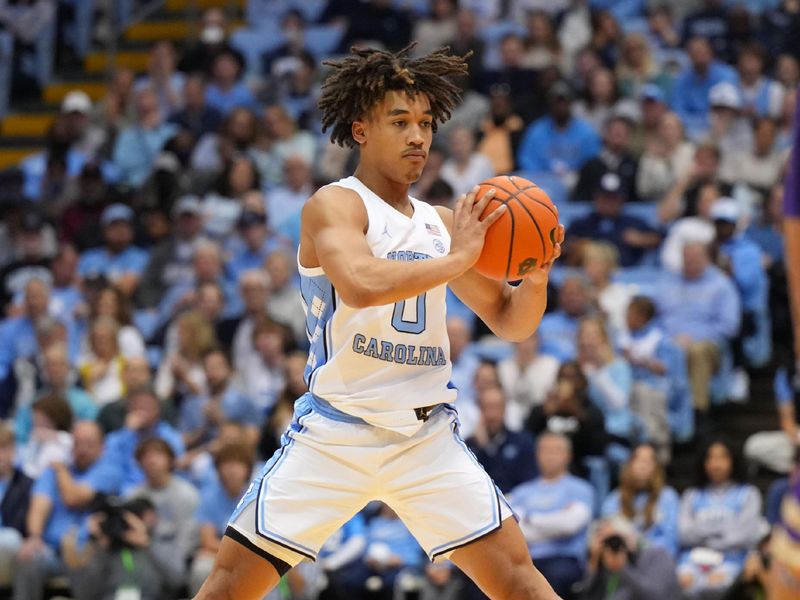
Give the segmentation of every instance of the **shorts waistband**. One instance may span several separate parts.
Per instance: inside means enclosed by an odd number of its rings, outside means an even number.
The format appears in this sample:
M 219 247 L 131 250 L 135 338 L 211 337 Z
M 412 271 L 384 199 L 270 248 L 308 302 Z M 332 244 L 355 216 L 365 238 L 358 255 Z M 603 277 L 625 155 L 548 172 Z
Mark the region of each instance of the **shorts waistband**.
M 369 424 L 363 419 L 344 412 L 334 407 L 331 403 L 320 397 L 310 392 L 306 392 L 306 397 L 312 409 L 319 414 L 325 417 L 336 421 L 354 424 Z M 413 409 L 418 420 L 422 421 L 426 421 L 445 407 L 445 404 L 439 404 Z

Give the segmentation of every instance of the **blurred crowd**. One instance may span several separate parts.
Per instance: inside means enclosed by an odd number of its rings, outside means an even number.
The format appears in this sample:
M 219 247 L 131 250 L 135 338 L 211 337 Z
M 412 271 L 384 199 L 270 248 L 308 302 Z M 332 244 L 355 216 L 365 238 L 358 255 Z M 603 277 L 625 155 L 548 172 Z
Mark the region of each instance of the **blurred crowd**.
M 148 72 L 113 71 L 104 98 L 94 103 L 79 89 L 67 94 L 42 150 L 0 175 L 0 419 L 0 578 L 16 600 L 38 600 L 59 584 L 79 600 L 130 597 L 155 600 L 191 597 L 209 572 L 229 515 L 257 470 L 277 451 L 297 398 L 305 392 L 307 336 L 295 259 L 303 204 L 317 188 L 352 173 L 358 153 L 332 145 L 320 129 L 316 102 L 327 68 L 307 48 L 306 29 L 323 26 L 339 32 L 337 56 L 356 44 L 426 53 L 447 44 L 457 53 L 471 52 L 462 103 L 435 138 L 426 170 L 411 193 L 433 204 L 448 205 L 484 178 L 515 172 L 548 191 L 568 228 L 563 258 L 552 274 L 549 308 L 536 335 L 515 345 L 499 341 L 455 296 L 448 296 L 448 331 L 463 437 L 515 509 L 535 563 L 565 599 L 760 598 L 771 530 L 799 536 L 778 514 L 796 460 L 800 382 L 792 344 L 782 238 L 782 181 L 792 141 L 800 68 L 800 4 L 798 0 L 646 2 L 642 0 L 329 0 L 310 23 L 301 1 L 277 0 L 269 5 L 284 41 L 254 58 L 235 44 L 223 9 L 204 12 L 200 36 L 181 48 L 166 40 L 152 45 Z M 316 561 L 291 571 L 270 598 L 469 600 L 483 596 L 448 564 L 431 564 L 390 507 L 369 505 L 331 538 Z M 780 431 L 758 432 L 739 449 L 713 424 L 715 406 L 750 400 L 751 377 L 772 377 Z M 668 480 L 674 447 L 694 444 L 697 463 L 695 483 L 680 495 Z M 776 475 L 767 497 L 745 479 L 745 466 Z

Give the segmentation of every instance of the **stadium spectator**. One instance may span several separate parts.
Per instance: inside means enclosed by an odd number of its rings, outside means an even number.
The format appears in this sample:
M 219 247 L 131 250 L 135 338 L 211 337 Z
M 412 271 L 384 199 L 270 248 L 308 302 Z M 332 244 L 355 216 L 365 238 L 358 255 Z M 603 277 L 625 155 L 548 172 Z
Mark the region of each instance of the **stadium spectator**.
M 668 234 L 661 248 L 660 255 L 660 262 L 665 269 L 674 273 L 682 273 L 683 263 L 683 249 L 686 243 L 696 242 L 709 245 L 714 241 L 715 231 L 711 217 L 711 209 L 721 197 L 720 185 L 713 181 L 707 181 L 697 188 L 696 212 L 694 216 L 685 216 L 677 220 L 669 227 Z
M 610 118 L 619 112 L 625 104 L 620 98 L 613 73 L 609 69 L 599 68 L 592 71 L 589 76 L 587 89 L 585 91 L 584 98 L 575 102 L 574 109 L 574 116 L 584 120 L 592 125 L 595 131 L 601 131 Z
M 743 47 L 739 53 L 737 64 L 738 78 L 737 87 L 743 106 L 743 110 L 748 117 L 768 117 L 775 118 L 779 116 L 783 99 L 784 91 L 780 84 L 765 76 L 765 66 L 766 56 L 763 46 L 756 44 L 750 44 Z
M 119 325 L 113 318 L 106 316 L 99 316 L 91 322 L 88 329 L 88 343 L 86 351 L 78 360 L 78 368 L 81 378 L 81 383 L 99 407 L 119 399 L 123 394 L 122 373 L 125 357 L 122 353 L 119 344 Z
M 113 162 L 120 170 L 120 182 L 135 187 L 141 186 L 150 174 L 156 158 L 168 140 L 178 131 L 175 125 L 163 122 L 165 117 L 161 112 L 156 94 L 151 88 L 144 88 L 135 93 L 136 121 L 120 131 L 115 141 L 112 156 Z
M 497 366 L 498 377 L 508 400 L 506 422 L 512 429 L 517 430 L 528 416 L 533 408 L 542 404 L 555 383 L 559 367 L 559 361 L 553 356 L 540 353 L 540 337 L 538 333 L 534 333 L 526 340 L 514 344 L 514 355 L 499 362 Z
M 135 453 L 139 443 L 145 439 L 154 438 L 164 439 L 171 447 L 176 457 L 180 458 L 185 451 L 179 432 L 161 418 L 162 409 L 157 396 L 150 388 L 139 388 L 128 392 L 124 427 L 109 434 L 107 439 L 104 458 L 121 471 L 122 477 L 119 491 L 126 493 L 144 481 L 144 474 L 136 461 Z
M 171 212 L 174 224 L 171 236 L 161 242 L 150 251 L 149 259 L 137 291 L 137 300 L 145 308 L 156 308 L 165 290 L 177 285 L 190 283 L 192 278 L 192 258 L 198 241 L 202 239 L 202 209 L 199 199 L 195 196 L 184 196 L 177 200 Z
M 640 33 L 628 33 L 623 38 L 621 47 L 620 58 L 616 68 L 616 74 L 617 84 L 622 95 L 627 98 L 641 98 L 648 89 L 651 95 L 663 98 L 663 90 L 669 87 L 669 77 L 661 71 L 658 61 L 654 58 L 649 41 L 645 35 Z M 653 87 L 659 92 L 654 93 Z
M 362 594 L 369 590 L 376 600 L 391 600 L 395 597 L 396 587 L 402 579 L 401 574 L 419 575 L 422 571 L 424 555 L 417 542 L 397 515 L 391 508 L 384 504 L 380 509 L 380 513 L 367 524 L 367 546 L 362 562 L 357 566 L 354 578 L 361 583 Z
M 481 139 L 477 147 L 479 152 L 484 155 L 490 160 L 495 173 L 506 173 L 515 169 L 517 154 L 524 130 L 524 123 L 522 117 L 514 111 L 513 101 L 509 93 L 498 90 L 490 96 L 490 113 L 480 124 Z
M 306 347 L 308 343 L 306 328 L 305 312 L 303 308 L 302 301 L 293 283 L 296 273 L 295 262 L 292 256 L 281 249 L 268 253 L 263 266 L 269 277 L 269 300 L 267 304 L 267 313 L 275 320 L 289 327 L 293 334 L 295 342 L 302 347 Z
M 682 71 L 674 82 L 672 93 L 672 108 L 681 117 L 690 139 L 697 139 L 708 131 L 710 106 L 709 99 L 709 92 L 718 82 L 735 82 L 735 71 L 729 66 L 715 60 L 715 54 L 708 37 L 702 36 L 692 36 L 685 45 L 691 63 Z
M 579 365 L 575 362 L 567 362 L 560 366 L 556 382 L 548 394 L 544 404 L 533 408 L 525 424 L 526 429 L 537 437 L 546 432 L 562 434 L 568 437 L 571 443 L 572 463 L 569 470 L 575 474 L 584 475 L 586 471 L 585 460 L 589 457 L 603 456 L 606 448 L 606 436 L 603 413 L 588 399 L 588 382 Z
M 742 112 L 742 101 L 735 84 L 728 81 L 723 81 L 713 86 L 709 91 L 709 102 L 710 108 L 708 137 L 710 142 L 716 144 L 724 157 L 740 148 L 748 147 L 752 144 L 753 138 L 752 128 Z
M 245 155 L 236 155 L 225 166 L 214 188 L 203 198 L 202 205 L 205 234 L 221 243 L 235 231 L 237 221 L 242 213 L 242 205 L 245 194 L 250 191 L 260 189 L 261 185 L 259 173 L 253 160 Z
M 741 570 L 748 551 L 754 548 L 761 538 L 761 495 L 754 486 L 742 483 L 741 464 L 733 447 L 720 438 L 711 438 L 698 455 L 698 469 L 696 486 L 685 491 L 681 498 L 678 528 L 682 554 L 677 568 L 682 589 L 691 598 L 710 592 L 719 595 L 730 586 Z
M 537 439 L 536 456 L 540 475 L 536 478 L 519 485 L 512 490 L 508 497 L 509 502 L 519 517 L 520 526 L 527 542 L 530 554 L 537 567 L 561 597 L 570 597 L 572 586 L 582 578 L 587 554 L 586 537 L 594 505 L 594 492 L 588 483 L 570 474 L 569 469 L 572 458 L 572 448 L 568 437 L 560 433 L 546 432 Z
M 661 116 L 657 131 L 650 139 L 650 143 L 645 147 L 637 173 L 636 187 L 638 195 L 642 200 L 658 202 L 679 180 L 683 180 L 689 173 L 694 159 L 695 151 L 694 145 L 685 139 L 683 125 L 679 117 L 674 113 L 666 113 Z
M 80 90 L 73 90 L 66 95 L 62 101 L 60 111 L 64 115 L 69 137 L 73 140 L 70 147 L 90 159 L 96 158 L 99 152 L 106 142 L 106 133 L 100 128 L 92 124 L 90 118 L 92 103 L 88 95 Z
M 210 77 L 206 90 L 206 102 L 209 106 L 219 110 L 225 117 L 237 108 L 246 108 L 255 112 L 258 108 L 258 104 L 252 92 L 246 84 L 241 80 L 244 73 L 244 62 L 241 56 L 227 48 L 218 52 L 211 61 Z
M 14 432 L 4 424 L 0 429 L 0 489 L 2 496 L 0 503 L 0 585 L 8 586 L 13 580 L 16 555 L 22 544 L 27 531 L 26 518 L 30 502 L 33 480 L 24 474 L 16 464 L 16 449 Z
M 57 254 L 50 260 L 50 269 L 52 276 L 51 303 L 48 311 L 61 321 L 70 321 L 78 314 L 82 299 L 77 269 L 79 258 L 78 254 L 74 246 L 68 242 L 64 242 L 59 245 Z
M 311 164 L 301 155 L 291 155 L 286 157 L 283 166 L 283 185 L 271 187 L 267 192 L 266 210 L 270 225 L 274 230 L 283 232 L 285 227 L 296 227 L 297 231 L 292 239 L 299 237 L 299 217 L 301 209 L 313 193 L 314 189 L 312 178 Z
M 637 291 L 637 285 L 611 281 L 618 268 L 619 254 L 614 246 L 606 242 L 586 242 L 583 247 L 582 266 L 590 285 L 590 294 L 592 298 L 592 303 L 607 322 L 611 333 L 615 335 L 625 332 L 627 328 L 625 317 L 629 302 Z
M 205 394 L 207 390 L 207 383 L 202 364 L 202 357 L 217 344 L 213 325 L 195 309 L 181 314 L 176 320 L 176 342 L 174 346 L 167 348 L 156 374 L 154 382 L 155 390 L 159 398 L 163 400 L 173 399 L 178 406 L 189 396 Z
M 723 198 L 713 205 L 711 212 L 716 234 L 712 247 L 716 255 L 716 264 L 732 278 L 740 293 L 742 314 L 740 330 L 733 345 L 734 359 L 735 366 L 742 368 L 749 365 L 758 366 L 765 363 L 769 355 L 768 294 L 768 280 L 762 264 L 761 252 L 757 245 L 737 230 L 741 214 L 738 204 L 734 200 Z M 741 396 L 746 397 L 748 393 L 744 392 Z
M 664 223 L 669 223 L 679 218 L 696 216 L 699 212 L 700 191 L 707 183 L 718 183 L 718 171 L 721 159 L 721 154 L 719 148 L 713 144 L 703 143 L 696 147 L 692 165 L 684 178 L 676 180 L 675 184 L 659 202 L 659 220 Z M 719 192 L 727 192 L 727 187 L 720 186 Z
M 196 74 L 187 77 L 183 89 L 183 95 L 184 101 L 182 106 L 173 107 L 165 113 L 170 115 L 168 122 L 190 132 L 195 140 L 200 140 L 204 135 L 216 132 L 220 128 L 223 118 L 222 113 L 216 108 L 209 105 L 206 99 L 206 82 L 202 75 Z
M 148 88 L 152 89 L 158 99 L 160 113 L 165 118 L 184 107 L 186 78 L 184 74 L 176 70 L 176 55 L 174 47 L 170 41 L 162 40 L 152 46 L 148 61 L 148 74 L 137 81 L 134 87 L 135 92 Z
M 117 68 L 112 71 L 108 80 L 105 96 L 96 102 L 91 113 L 92 122 L 105 132 L 106 141 L 102 151 L 103 156 L 107 156 L 119 132 L 133 124 L 136 117 L 136 110 L 133 91 L 135 75 L 132 70 L 124 68 Z
M 102 512 L 92 514 L 86 527 L 89 541 L 81 547 L 75 534 L 67 534 L 62 543 L 62 554 L 69 571 L 72 592 L 78 598 L 111 598 L 127 593 L 134 593 L 143 600 L 155 600 L 174 596 L 175 590 L 182 584 L 185 569 L 180 552 L 176 552 L 174 540 L 161 538 L 156 534 L 160 525 L 159 517 L 152 502 L 145 498 L 137 498 L 121 504 L 119 514 L 126 527 L 122 534 L 108 533 L 106 523 L 109 517 Z
M 626 448 L 638 438 L 638 424 L 630 405 L 633 382 L 630 364 L 615 352 L 601 317 L 585 317 L 580 322 L 577 334 L 577 361 L 588 381 L 588 395 L 593 404 L 598 407 L 604 416 L 605 428 L 612 444 Z
M 572 192 L 572 200 L 585 201 L 591 200 L 594 191 L 598 188 L 600 181 L 604 174 L 611 172 L 618 176 L 627 201 L 638 201 L 636 184 L 639 161 L 630 151 L 632 123 L 627 117 L 611 115 L 602 125 L 603 135 L 603 145 L 598 155 L 589 160 L 581 167 L 576 185 Z
M 236 293 L 234 283 L 229 280 L 224 272 L 222 252 L 218 244 L 208 240 L 198 240 L 194 245 L 194 253 L 192 259 L 192 279 L 187 282 L 177 282 L 163 294 L 157 310 L 158 314 L 157 318 L 159 325 L 163 325 L 171 321 L 179 312 L 193 307 L 197 299 L 197 291 L 203 283 L 217 284 L 223 292 L 225 300 L 225 309 L 222 314 L 226 317 L 238 314 L 241 306 L 239 297 Z
M 630 521 L 647 543 L 661 547 L 673 558 L 677 557 L 678 549 L 678 527 L 679 497 L 676 491 L 666 483 L 666 476 L 663 466 L 659 464 L 656 448 L 650 444 L 644 443 L 633 448 L 630 458 L 623 466 L 620 477 L 620 486 L 604 500 L 601 513 L 603 517 L 620 517 Z
M 267 217 L 263 212 L 263 207 L 259 207 L 260 211 L 243 210 L 238 218 L 237 225 L 239 236 L 235 241 L 238 247 L 229 260 L 227 265 L 227 269 L 232 279 L 239 280 L 244 273 L 251 270 L 260 268 L 269 254 L 280 247 L 280 243 L 276 237 L 270 234 L 267 224 Z
M 156 539 L 171 542 L 175 554 L 174 563 L 179 561 L 183 566 L 180 576 L 171 581 L 165 582 L 169 588 L 178 588 L 183 584 L 185 575 L 185 566 L 195 547 L 197 534 L 195 516 L 199 501 L 199 491 L 189 482 L 175 474 L 176 455 L 171 445 L 163 439 L 157 437 L 139 441 L 135 450 L 135 458 L 145 477 L 141 485 L 128 491 L 127 495 L 131 498 L 147 498 L 154 506 L 158 521 L 151 535 Z
M 70 464 L 58 463 L 46 471 L 34 484 L 26 521 L 27 525 L 27 534 L 18 554 L 14 575 L 13 600 L 44 600 L 45 585 L 49 578 L 57 574 L 66 575 L 66 569 L 60 557 L 62 541 L 70 530 L 84 526 L 88 514 L 87 510 L 96 493 L 112 494 L 118 492 L 123 466 L 103 459 L 103 436 L 98 426 L 94 422 L 84 421 L 75 424 L 73 430 L 74 442 Z
M 94 401 L 85 390 L 77 385 L 76 378 L 69 362 L 69 350 L 66 344 L 62 342 L 53 342 L 42 350 L 42 378 L 39 388 L 35 390 L 35 397 L 40 398 L 46 395 L 65 398 L 76 420 L 93 420 L 98 413 L 98 408 Z M 32 403 L 35 398 L 31 397 L 29 401 L 17 405 L 14 420 L 14 429 L 17 442 L 22 445 L 27 441 L 33 427 Z
M 602 175 L 592 194 L 593 202 L 593 210 L 589 215 L 575 220 L 570 225 L 567 232 L 569 243 L 567 252 L 577 252 L 580 257 L 581 242 L 588 240 L 602 240 L 610 243 L 618 250 L 620 265 L 624 267 L 636 265 L 640 263 L 648 250 L 653 250 L 660 244 L 662 237 L 661 233 L 638 217 L 627 214 L 623 211 L 623 204 L 629 199 L 628 192 L 623 186 L 620 176 L 611 171 Z
M 600 139 L 597 133 L 589 123 L 573 115 L 571 106 L 572 92 L 566 82 L 558 82 L 551 87 L 547 95 L 549 103 L 549 114 L 533 123 L 526 130 L 517 157 L 518 167 L 531 173 L 542 172 L 549 173 L 559 176 L 569 188 L 574 184 L 579 170 L 587 160 L 597 155 L 600 150 Z
M 152 380 L 150 366 L 146 357 L 142 356 L 135 356 L 126 361 L 123 368 L 123 381 L 125 392 L 129 396 L 131 391 L 151 386 Z M 123 396 L 117 400 L 107 404 L 100 409 L 96 419 L 105 434 L 123 428 L 125 424 L 127 409 L 127 396 Z
M 657 546 L 643 544 L 640 536 L 633 525 L 626 520 L 613 518 L 602 520 L 591 535 L 587 571 L 583 581 L 578 584 L 579 591 L 576 597 L 580 600 L 603 600 L 609 598 L 617 599 L 646 597 L 655 600 L 670 600 L 680 597 L 680 588 L 675 576 L 675 564 L 668 552 Z
M 645 84 L 637 98 L 639 102 L 638 107 L 638 117 L 634 122 L 634 129 L 632 137 L 631 149 L 635 154 L 640 156 L 658 136 L 662 120 L 669 111 L 665 93 L 657 84 Z
M 224 321 L 221 327 L 221 342 L 231 348 L 232 363 L 235 371 L 240 374 L 248 372 L 250 363 L 254 360 L 255 352 L 252 339 L 253 324 L 256 318 L 266 310 L 269 298 L 269 279 L 263 271 L 257 270 L 243 272 L 239 279 L 239 294 L 243 301 L 244 309 L 240 315 Z
M 300 157 L 309 165 L 313 164 L 316 156 L 317 145 L 313 135 L 308 131 L 300 130 L 296 122 L 281 104 L 273 104 L 266 107 L 263 113 L 263 123 L 267 146 L 266 150 L 255 156 L 256 163 L 263 183 L 268 186 L 277 185 L 284 183 L 285 161 L 290 157 Z
M 193 172 L 200 176 L 205 172 L 204 182 L 210 184 L 222 171 L 225 165 L 236 154 L 251 155 L 258 134 L 257 119 L 255 113 L 247 107 L 238 107 L 230 111 L 225 117 L 220 129 L 206 134 L 199 139 L 192 153 L 190 162 Z
M 50 289 L 48 284 L 39 278 L 34 278 L 29 281 L 25 287 L 23 306 L 23 314 L 17 317 L 11 317 L 0 322 L 0 338 L 7 342 L 0 345 L 0 413 L 5 414 L 11 408 L 16 386 L 14 375 L 14 366 L 17 360 L 29 360 L 40 350 L 36 336 L 36 326 L 38 321 L 47 315 L 50 298 Z
M 458 3 L 454 0 L 434 0 L 431 4 L 429 16 L 418 19 L 414 24 L 411 39 L 418 42 L 417 46 L 413 49 L 412 54 L 417 57 L 424 56 L 441 48 L 448 45 L 448 41 L 456 37 L 457 33 L 457 21 L 456 16 L 458 9 Z
M 203 366 L 208 387 L 207 393 L 189 396 L 180 404 L 178 429 L 182 432 L 184 445 L 192 452 L 198 448 L 206 449 L 218 436 L 218 427 L 225 422 L 234 422 L 243 426 L 247 432 L 247 439 L 254 444 L 258 434 L 258 425 L 264 416 L 256 408 L 252 401 L 236 387 L 228 358 L 222 350 L 214 349 L 207 352 L 203 357 Z
M 113 204 L 103 211 L 100 221 L 103 228 L 104 245 L 86 251 L 81 255 L 78 266 L 79 275 L 84 279 L 103 276 L 111 282 L 126 296 L 131 296 L 135 291 L 148 260 L 147 253 L 133 244 L 135 215 L 131 208 L 122 204 Z
M 207 75 L 211 75 L 214 60 L 218 54 L 225 52 L 232 53 L 240 58 L 239 62 L 243 64 L 244 60 L 240 53 L 229 44 L 228 37 L 230 25 L 227 20 L 225 12 L 221 7 L 211 7 L 204 12 L 202 18 L 202 26 L 198 39 L 191 42 L 184 50 L 178 64 L 178 69 L 185 73 L 197 73 L 201 72 Z
M 538 330 L 541 341 L 542 352 L 553 356 L 561 362 L 565 362 L 574 359 L 576 355 L 576 345 L 575 341 L 580 319 L 589 314 L 590 308 L 588 283 L 582 278 L 575 276 L 570 276 L 563 281 L 558 291 L 558 300 L 556 310 L 545 314 Z
M 0 307 L 5 308 L 5 314 L 11 315 L 20 310 L 19 302 L 29 281 L 34 278 L 38 278 L 52 285 L 52 274 L 48 268 L 56 249 L 48 240 L 50 231 L 42 216 L 35 210 L 28 210 L 22 216 L 20 220 L 16 246 L 13 259 L 0 270 L 0 280 L 2 284 L 0 291 Z
M 450 155 L 441 168 L 440 177 L 448 183 L 453 189 L 456 197 L 469 192 L 473 187 L 495 175 L 494 169 L 488 157 L 475 150 L 475 137 L 472 131 L 464 127 L 456 127 L 449 132 L 449 147 Z
M 218 547 L 227 526 L 228 519 L 245 491 L 250 480 L 253 467 L 253 454 L 251 448 L 247 445 L 241 443 L 222 446 L 217 452 L 214 459 L 218 481 L 209 484 L 201 490 L 197 512 L 195 518 L 199 531 L 199 547 L 193 555 L 188 584 L 190 594 L 195 595 L 211 571 Z
M 754 120 L 752 142 L 748 145 L 738 145 L 732 150 L 724 155 L 720 168 L 719 175 L 721 180 L 731 185 L 742 184 L 749 186 L 753 191 L 765 195 L 773 184 L 779 180 L 786 161 L 786 152 L 776 147 L 776 123 L 770 117 L 762 117 Z
M 687 353 L 687 365 L 693 400 L 695 408 L 703 414 L 710 406 L 710 385 L 712 377 L 719 367 L 723 352 L 727 347 L 728 342 L 739 329 L 741 312 L 739 295 L 732 281 L 711 263 L 709 249 L 704 244 L 694 242 L 685 244 L 683 252 L 683 270 L 681 275 L 668 275 L 665 279 L 662 289 L 656 296 L 663 324 L 668 335 Z
M 700 7 L 693 12 L 687 15 L 683 22 L 682 37 L 684 44 L 690 44 L 692 39 L 703 38 L 708 39 L 709 45 L 716 55 L 724 58 L 728 50 L 728 11 L 721 0 L 703 0 Z
M 106 285 L 95 292 L 92 297 L 86 325 L 82 330 L 78 322 L 76 334 L 82 337 L 89 334 L 88 325 L 99 318 L 113 319 L 118 326 L 117 341 L 119 353 L 126 358 L 145 354 L 145 345 L 141 334 L 133 323 L 133 312 L 130 299 L 124 295 L 119 289 L 112 285 Z M 91 341 L 87 339 L 81 341 Z
M 536 474 L 533 439 L 527 431 L 511 431 L 505 426 L 506 410 L 506 398 L 502 389 L 498 386 L 485 389 L 478 394 L 477 402 L 480 413 L 480 418 L 472 434 L 466 441 L 467 445 L 501 491 L 508 492 L 521 483 L 533 478 Z
M 293 335 L 288 327 L 271 319 L 265 314 L 254 317 L 251 340 L 254 348 L 252 359 L 248 361 L 247 370 L 241 372 L 245 393 L 250 397 L 256 408 L 264 414 L 268 413 L 274 405 L 285 384 L 285 366 L 286 356 L 293 346 Z
M 527 11 L 524 17 L 527 34 L 525 41 L 525 55 L 523 61 L 525 65 L 537 71 L 541 71 L 549 67 L 554 67 L 563 72 L 568 72 L 568 62 L 565 51 L 563 52 L 557 36 L 557 31 L 552 17 L 546 12 L 540 8 L 534 8 Z

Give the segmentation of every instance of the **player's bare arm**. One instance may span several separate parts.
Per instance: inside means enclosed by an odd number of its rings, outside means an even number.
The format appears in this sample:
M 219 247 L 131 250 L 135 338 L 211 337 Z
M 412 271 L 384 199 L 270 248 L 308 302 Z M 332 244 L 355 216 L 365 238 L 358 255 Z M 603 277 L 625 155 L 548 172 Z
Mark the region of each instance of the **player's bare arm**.
M 351 307 L 359 308 L 389 304 L 422 294 L 433 288 L 463 276 L 472 266 L 480 255 L 486 230 L 507 210 L 502 206 L 481 221 L 480 216 L 491 196 L 487 196 L 478 202 L 462 202 L 457 210 L 459 216 L 457 224 L 451 225 L 452 241 L 450 252 L 445 257 L 408 263 L 378 258 L 373 255 L 366 240 L 368 217 L 362 201 L 353 190 L 333 186 L 318 190 L 305 205 L 302 214 L 300 261 L 304 267 L 321 266 L 330 279 L 342 300 Z
M 553 260 L 536 269 L 517 286 L 485 277 L 472 268 L 450 281 L 449 285 L 453 292 L 483 320 L 498 337 L 510 341 L 519 341 L 527 338 L 537 329 L 546 308 L 548 275 L 554 261 L 560 256 L 565 228 L 561 225 L 557 234 Z M 485 197 L 477 200 L 474 191 L 459 199 L 454 210 L 444 207 L 436 207 L 443 221 L 453 235 L 454 243 L 459 230 L 459 222 L 463 217 L 466 207 L 474 206 L 478 213 L 483 210 Z M 480 253 L 480 248 L 475 256 L 476 261 Z M 483 237 L 480 241 L 482 249 Z

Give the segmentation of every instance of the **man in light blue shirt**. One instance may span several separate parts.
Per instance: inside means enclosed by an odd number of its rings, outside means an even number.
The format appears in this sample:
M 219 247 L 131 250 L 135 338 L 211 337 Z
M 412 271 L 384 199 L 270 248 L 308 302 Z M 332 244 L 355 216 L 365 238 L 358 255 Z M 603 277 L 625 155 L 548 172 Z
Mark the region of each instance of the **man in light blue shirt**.
M 569 593 L 571 586 L 581 578 L 587 551 L 586 537 L 594 503 L 594 492 L 587 482 L 570 474 L 568 469 L 571 461 L 571 442 L 565 435 L 545 431 L 539 436 L 537 446 L 537 458 L 540 476 L 515 488 L 508 496 L 509 503 L 519 517 L 521 529 L 527 541 L 530 554 L 537 567 L 560 596 L 566 597 Z
M 144 183 L 151 171 L 156 158 L 167 141 L 177 133 L 178 129 L 174 124 L 163 122 L 163 116 L 160 111 L 158 97 L 150 87 L 136 92 L 137 123 L 121 131 L 114 146 L 112 159 L 120 171 L 120 182 L 138 188 Z
M 667 274 L 656 297 L 665 330 L 687 354 L 687 367 L 695 408 L 703 413 L 708 410 L 710 401 L 709 385 L 714 374 L 719 368 L 723 350 L 740 328 L 741 308 L 738 291 L 729 277 L 711 263 L 708 246 L 695 242 L 685 244 L 683 251 L 683 272 L 679 275 Z
M 106 444 L 105 459 L 120 467 L 123 473 L 121 488 L 123 495 L 144 482 L 145 477 L 135 457 L 135 451 L 140 441 L 152 437 L 164 439 L 173 450 L 177 458 L 183 457 L 185 450 L 180 433 L 170 425 L 161 419 L 161 408 L 160 403 L 154 392 L 146 387 L 130 392 L 127 399 L 127 410 L 124 427 L 108 435 Z
M 87 250 L 79 258 L 78 271 L 82 279 L 104 276 L 124 293 L 129 296 L 133 294 L 148 262 L 148 253 L 132 244 L 134 233 L 134 214 L 131 208 L 122 204 L 112 204 L 103 211 L 100 221 L 103 230 L 104 246 Z
M 691 64 L 678 75 L 674 83 L 672 95 L 672 108 L 681 118 L 690 138 L 697 139 L 707 132 L 709 125 L 709 112 L 710 108 L 709 93 L 712 87 L 721 82 L 736 83 L 736 72 L 729 66 L 715 61 L 713 51 L 707 39 L 694 36 L 687 42 L 687 50 Z
M 226 117 L 234 108 L 245 107 L 257 113 L 259 107 L 252 92 L 245 83 L 240 80 L 244 66 L 241 61 L 241 57 L 232 51 L 223 51 L 215 57 L 211 68 L 212 77 L 206 89 L 206 101 L 208 105 L 218 110 Z
M 44 598 L 45 584 L 51 576 L 65 573 L 65 567 L 59 556 L 63 539 L 77 530 L 84 530 L 90 505 L 97 493 L 116 494 L 121 480 L 121 466 L 103 459 L 103 437 L 99 426 L 91 421 L 81 421 L 73 427 L 74 447 L 72 465 L 55 464 L 43 473 L 34 485 L 27 521 L 28 533 L 18 556 L 13 595 L 14 600 L 40 600 Z
M 566 82 L 556 82 L 548 93 L 550 113 L 530 125 L 525 132 L 517 157 L 518 166 L 523 170 L 530 172 L 545 172 L 559 176 L 567 183 L 574 182 L 578 171 L 584 163 L 598 154 L 601 148 L 601 139 L 598 133 L 590 123 L 572 115 L 571 108 L 572 92 Z

